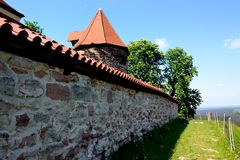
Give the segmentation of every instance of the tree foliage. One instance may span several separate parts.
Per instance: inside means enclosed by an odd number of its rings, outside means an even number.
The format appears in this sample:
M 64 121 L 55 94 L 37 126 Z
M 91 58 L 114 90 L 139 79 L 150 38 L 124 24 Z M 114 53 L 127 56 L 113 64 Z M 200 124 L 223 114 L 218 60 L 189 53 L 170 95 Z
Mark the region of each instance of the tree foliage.
M 24 22 L 25 26 L 26 26 L 32 30 L 34 31 L 42 34 L 43 32 L 43 28 L 41 28 L 38 22 L 34 21 L 23 20 L 25 21 Z
M 188 55 L 187 54 L 182 48 L 176 48 L 174 49 L 170 49 L 166 52 L 165 57 L 166 62 L 164 75 L 167 83 L 166 87 L 171 96 L 176 96 L 176 92 L 185 88 L 183 87 L 189 86 L 191 81 L 194 76 L 198 74 L 197 69 L 194 65 L 193 67 L 193 60 L 192 56 Z
M 128 60 L 129 73 L 138 78 L 149 83 L 158 87 L 161 87 L 172 96 L 176 98 L 179 102 L 179 112 L 180 116 L 187 118 L 193 118 L 195 113 L 196 108 L 201 104 L 202 100 L 201 95 L 199 90 L 190 88 L 190 84 L 194 76 L 197 76 L 198 74 L 197 68 L 193 64 L 193 60 L 192 56 L 188 55 L 182 48 L 178 48 L 170 49 L 164 54 L 158 50 L 158 46 L 154 44 L 150 41 L 144 40 L 140 40 L 138 41 L 132 42 L 128 45 L 130 53 Z
M 192 81 L 193 77 L 198 75 L 198 73 L 197 69 L 193 64 L 193 60 L 192 56 L 188 55 L 182 48 L 176 48 L 174 49 L 170 49 L 166 52 L 165 57 L 165 68 L 164 72 L 165 82 L 165 89 L 169 92 L 171 96 L 176 97 L 179 102 L 179 111 L 180 115 L 185 117 L 186 118 L 194 118 L 195 111 L 198 105 L 200 105 L 202 101 L 200 93 L 200 91 L 196 89 L 191 89 L 190 86 L 190 82 Z
M 199 106 L 201 104 L 202 100 L 200 92 L 198 89 L 195 89 L 187 88 L 187 90 L 182 91 L 182 95 L 177 95 L 176 99 L 177 98 L 179 102 L 179 116 L 187 119 L 188 118 L 194 118 L 195 113 L 196 113 L 197 106 Z
M 137 78 L 156 86 L 161 87 L 162 81 L 161 82 L 163 75 L 161 69 L 161 64 L 162 66 L 164 62 L 163 53 L 160 52 L 157 45 L 152 43 L 151 41 L 143 40 L 138 40 L 140 41 L 131 42 L 128 46 L 129 52 L 130 50 L 130 54 L 128 57 L 128 73 L 132 75 Z

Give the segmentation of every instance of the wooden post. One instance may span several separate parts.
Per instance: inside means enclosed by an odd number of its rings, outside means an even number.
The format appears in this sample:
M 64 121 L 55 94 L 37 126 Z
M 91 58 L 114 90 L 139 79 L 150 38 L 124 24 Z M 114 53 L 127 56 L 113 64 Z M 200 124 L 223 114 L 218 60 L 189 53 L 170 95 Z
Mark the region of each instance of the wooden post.
M 223 121 L 223 134 L 225 134 L 225 120 L 226 114 L 224 112 Z
M 218 114 L 216 111 L 216 118 L 218 127 L 219 127 L 219 123 Z
M 211 121 L 212 119 L 212 112 L 208 112 L 208 121 Z

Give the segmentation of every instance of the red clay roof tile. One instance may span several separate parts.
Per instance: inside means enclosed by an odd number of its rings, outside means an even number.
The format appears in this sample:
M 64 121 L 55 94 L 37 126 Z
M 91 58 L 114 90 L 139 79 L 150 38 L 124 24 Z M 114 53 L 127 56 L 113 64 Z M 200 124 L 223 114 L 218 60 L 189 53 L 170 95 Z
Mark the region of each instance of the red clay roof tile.
M 21 33 L 26 33 L 27 39 L 30 43 L 35 41 L 33 40 L 35 39 L 39 39 L 40 41 L 40 45 L 43 47 L 48 46 L 50 45 L 53 52 L 59 49 L 59 51 L 64 55 L 68 55 L 66 54 L 71 53 L 70 56 L 73 57 L 77 56 L 79 61 L 80 61 L 87 65 L 87 67 L 92 67 L 95 71 L 99 70 L 103 71 L 102 74 L 107 76 L 110 75 L 115 75 L 117 79 L 122 80 L 126 80 L 128 84 L 129 83 L 135 84 L 137 86 L 136 89 L 141 86 L 145 89 L 161 95 L 176 103 L 178 103 L 179 102 L 168 94 L 164 92 L 160 89 L 147 83 L 142 81 L 127 74 L 123 72 L 111 67 L 104 63 L 100 61 L 96 61 L 95 59 L 88 58 L 85 56 L 72 49 L 62 45 L 53 40 L 42 35 L 38 33 L 34 32 L 22 25 L 16 22 L 10 22 L 6 19 L 2 17 L 0 17 L 0 38 L 1 36 L 1 30 L 5 30 L 3 29 L 6 28 L 11 29 L 10 35 L 11 34 L 17 38 Z
M 108 20 L 104 13 L 100 8 L 92 20 L 87 29 L 83 31 L 71 32 L 68 37 L 68 41 L 73 41 L 78 40 L 78 42 L 74 45 L 73 49 L 77 49 L 79 46 L 83 46 L 97 44 L 109 44 L 123 47 L 127 47 L 126 46 L 122 40 L 120 38 Z
M 84 36 L 83 35 L 83 31 L 76 31 L 74 32 L 70 32 L 68 36 L 68 41 L 78 41 L 80 37 Z

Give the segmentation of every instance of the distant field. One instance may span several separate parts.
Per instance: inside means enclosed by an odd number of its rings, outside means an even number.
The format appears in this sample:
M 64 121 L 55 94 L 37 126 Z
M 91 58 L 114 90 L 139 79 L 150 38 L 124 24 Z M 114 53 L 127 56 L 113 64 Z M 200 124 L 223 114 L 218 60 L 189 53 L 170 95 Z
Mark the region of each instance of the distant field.
M 210 112 L 217 113 L 219 117 L 220 120 L 223 119 L 223 114 L 225 113 L 227 117 L 231 117 L 234 123 L 240 126 L 240 106 L 233 106 L 235 107 L 228 106 L 230 107 L 225 106 L 227 107 L 217 107 L 201 108 L 197 109 L 196 115 L 195 118 L 198 119 L 199 119 L 199 114 L 201 114 L 202 119 L 207 119 L 206 113 Z

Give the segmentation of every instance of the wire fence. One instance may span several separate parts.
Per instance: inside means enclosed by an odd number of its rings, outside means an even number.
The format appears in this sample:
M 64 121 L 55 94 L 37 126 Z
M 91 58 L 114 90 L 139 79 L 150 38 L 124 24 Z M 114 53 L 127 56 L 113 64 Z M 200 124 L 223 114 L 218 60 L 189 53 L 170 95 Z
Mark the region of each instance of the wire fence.
M 229 148 L 230 146 L 231 151 L 236 151 L 240 152 L 240 127 L 235 124 L 234 123 L 234 119 L 230 116 L 225 113 L 221 114 L 223 113 L 219 114 L 218 112 L 206 112 L 205 114 L 199 113 L 196 115 L 195 119 L 202 120 L 209 120 L 213 121 L 220 130 L 229 143 Z

